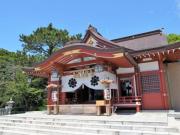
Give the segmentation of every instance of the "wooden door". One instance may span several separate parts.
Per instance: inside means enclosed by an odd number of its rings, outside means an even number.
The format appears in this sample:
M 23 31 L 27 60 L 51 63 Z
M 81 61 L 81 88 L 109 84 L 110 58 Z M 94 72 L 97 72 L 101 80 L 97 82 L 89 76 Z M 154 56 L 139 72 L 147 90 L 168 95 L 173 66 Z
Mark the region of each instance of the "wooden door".
M 130 78 L 121 78 L 120 80 L 120 84 L 119 82 L 120 86 L 120 96 L 134 96 L 134 82 L 133 77 L 128 77 Z

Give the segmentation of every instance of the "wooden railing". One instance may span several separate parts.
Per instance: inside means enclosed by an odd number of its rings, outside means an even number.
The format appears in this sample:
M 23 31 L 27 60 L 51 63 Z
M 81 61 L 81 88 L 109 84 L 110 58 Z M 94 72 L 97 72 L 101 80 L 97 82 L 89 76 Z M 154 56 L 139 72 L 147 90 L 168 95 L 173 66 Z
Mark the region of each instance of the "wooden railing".
M 112 100 L 112 103 L 115 104 L 132 104 L 137 102 L 141 102 L 141 97 L 139 96 L 122 96 L 124 97 L 119 97 L 119 100 L 117 97 Z
M 115 112 L 117 108 L 121 108 L 119 107 L 124 108 L 136 108 L 136 112 L 140 112 L 141 106 L 141 97 L 139 96 L 125 96 L 123 97 L 115 98 L 112 100 L 113 112 Z

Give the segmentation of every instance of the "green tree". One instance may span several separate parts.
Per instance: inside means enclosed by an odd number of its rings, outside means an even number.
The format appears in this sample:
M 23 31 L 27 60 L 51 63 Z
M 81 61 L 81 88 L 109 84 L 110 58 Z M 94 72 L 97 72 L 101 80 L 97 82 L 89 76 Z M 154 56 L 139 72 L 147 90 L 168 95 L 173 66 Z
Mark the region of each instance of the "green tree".
M 0 98 L 1 96 L 0 101 L 0 106 L 4 106 L 5 102 L 3 98 L 5 97 L 5 91 L 7 90 L 8 84 L 9 82 L 14 80 L 15 76 L 14 71 L 14 66 L 12 64 L 1 59 L 0 62 Z
M 40 58 L 36 58 L 36 56 L 27 55 L 19 51 L 17 52 L 10 52 L 6 50 L 2 49 L 0 49 L 0 100 L 0 107 L 4 107 L 5 106 L 7 101 L 12 97 L 15 102 L 15 111 L 26 110 L 36 110 L 40 107 L 44 105 L 45 95 L 44 91 L 45 87 L 47 81 L 45 79 L 41 78 L 32 78 L 32 82 L 29 84 L 27 80 L 28 80 L 28 76 L 22 72 L 22 66 L 27 65 L 31 66 L 32 63 L 39 59 Z
M 27 52 L 34 54 L 38 54 L 43 55 L 47 57 L 49 56 L 55 51 L 59 48 L 60 48 L 67 42 L 71 40 L 77 40 L 81 39 L 81 34 L 72 35 L 69 35 L 69 33 L 65 28 L 64 30 L 55 28 L 51 23 L 46 27 L 40 27 L 35 30 L 32 34 L 28 35 L 23 35 L 25 34 L 20 35 L 20 41 L 23 42 L 23 49 L 26 53 Z
M 0 49 L 0 103 L 0 107 L 4 107 L 5 106 L 7 101 L 12 97 L 15 102 L 15 108 L 17 111 L 21 109 L 26 110 L 36 110 L 40 107 L 42 107 L 45 103 L 45 99 L 46 94 L 44 90 L 47 82 L 47 80 L 42 78 L 32 77 L 32 79 L 31 83 L 28 83 L 28 76 L 22 72 L 22 67 L 27 66 L 32 66 L 34 63 L 42 61 L 44 59 L 49 56 L 55 51 L 60 48 L 67 42 L 73 40 L 77 40 L 81 39 L 81 34 L 74 35 L 70 35 L 67 30 L 58 29 L 53 27 L 51 23 L 46 27 L 40 27 L 35 30 L 32 34 L 28 35 L 20 35 L 20 41 L 22 41 L 23 45 L 23 51 L 11 52 L 8 51 L 4 49 Z
M 22 109 L 26 111 L 33 110 L 37 110 L 38 107 L 42 105 L 43 101 L 43 90 L 38 88 L 30 87 L 29 83 L 27 81 L 27 76 L 24 74 L 23 74 L 21 69 L 19 67 L 16 71 L 15 81 L 9 81 L 8 84 L 7 88 L 4 94 L 4 101 L 8 101 L 9 98 L 13 98 L 13 99 L 15 102 L 15 110 L 17 110 Z
M 180 35 L 178 34 L 169 34 L 168 33 L 167 38 L 169 44 L 173 43 L 180 42 Z
M 43 56 L 39 55 L 27 55 L 25 52 L 21 51 L 14 52 L 10 52 L 4 49 L 0 49 L 0 62 L 10 62 L 11 64 L 23 66 L 32 66 L 33 63 L 34 65 L 34 63 L 42 61 L 43 58 L 44 60 Z

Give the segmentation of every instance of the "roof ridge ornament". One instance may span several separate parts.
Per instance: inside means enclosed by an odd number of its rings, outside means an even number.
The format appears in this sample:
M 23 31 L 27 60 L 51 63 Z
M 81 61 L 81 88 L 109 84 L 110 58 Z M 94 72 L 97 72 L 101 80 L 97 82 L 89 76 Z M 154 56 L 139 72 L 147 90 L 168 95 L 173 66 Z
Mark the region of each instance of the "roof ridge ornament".
M 97 33 L 98 33 L 97 28 L 96 28 L 90 24 L 88 27 L 88 30 L 92 30 Z

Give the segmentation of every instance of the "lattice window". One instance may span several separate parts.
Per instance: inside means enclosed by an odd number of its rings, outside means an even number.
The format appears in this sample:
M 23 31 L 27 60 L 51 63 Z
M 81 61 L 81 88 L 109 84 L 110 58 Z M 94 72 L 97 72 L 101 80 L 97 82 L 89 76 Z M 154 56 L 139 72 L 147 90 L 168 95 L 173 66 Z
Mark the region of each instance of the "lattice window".
M 159 92 L 160 90 L 160 78 L 158 74 L 153 74 L 149 75 L 142 75 L 141 78 L 143 92 Z

